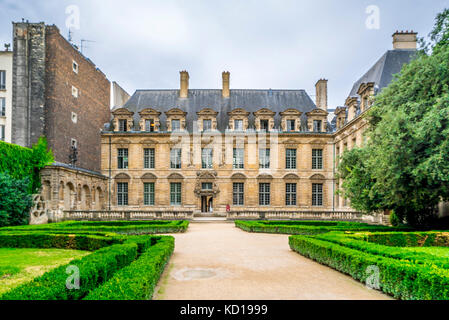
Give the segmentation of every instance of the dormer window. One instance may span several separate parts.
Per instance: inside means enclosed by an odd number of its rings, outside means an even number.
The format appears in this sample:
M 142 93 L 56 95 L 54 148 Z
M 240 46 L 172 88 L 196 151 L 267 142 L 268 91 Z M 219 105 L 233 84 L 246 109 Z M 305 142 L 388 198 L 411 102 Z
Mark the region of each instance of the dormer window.
M 235 131 L 244 131 L 248 129 L 249 123 L 248 125 L 248 120 L 249 112 L 241 108 L 237 108 L 228 113 L 229 119 L 229 129 Z
M 171 131 L 179 131 L 181 127 L 180 122 L 180 120 L 179 119 L 175 119 L 171 121 Z
M 139 112 L 140 118 L 140 129 L 141 131 L 150 132 L 155 132 L 159 131 L 159 117 L 161 113 L 153 109 L 149 108 L 148 108 Z
M 204 120 L 203 121 L 203 131 L 208 131 L 212 130 L 212 120 L 210 119 L 206 119 Z
M 145 122 L 145 131 L 148 132 L 154 132 L 155 130 L 154 131 L 155 127 L 155 124 L 153 119 L 146 119 Z
M 119 132 L 127 132 L 132 131 L 133 121 L 133 117 L 134 113 L 131 111 L 125 108 L 119 108 L 111 112 L 113 113 L 114 120 L 113 118 L 114 131 Z
M 288 119 L 287 121 L 286 119 L 286 124 L 287 126 L 286 131 L 289 132 L 293 132 L 295 131 L 296 121 L 292 119 Z
M 300 130 L 300 118 L 302 114 L 299 110 L 292 108 L 284 111 L 280 113 L 281 117 L 282 117 L 281 124 L 281 130 L 285 132 L 299 132 Z
M 181 131 L 186 129 L 186 117 L 187 113 L 178 108 L 174 108 L 164 113 L 168 116 L 167 117 L 166 121 L 167 131 L 172 132 L 177 131 Z
M 255 117 L 255 126 L 257 131 L 262 131 L 266 132 L 271 131 L 274 127 L 274 118 L 275 112 L 272 111 L 266 108 L 263 108 L 253 113 Z
M 120 119 L 119 122 L 119 131 L 121 132 L 125 132 L 129 131 L 127 129 L 127 120 L 125 119 Z
M 328 112 L 324 110 L 317 108 L 307 113 L 306 114 L 308 119 L 308 123 L 307 127 L 309 132 L 320 133 L 325 133 L 327 130 L 327 122 Z
M 243 131 L 243 120 L 241 119 L 237 119 L 235 120 L 234 121 L 234 130 L 237 131 Z
M 322 121 L 320 120 L 314 120 L 313 123 L 313 131 L 316 132 L 320 132 L 322 131 L 321 127 L 322 129 Z

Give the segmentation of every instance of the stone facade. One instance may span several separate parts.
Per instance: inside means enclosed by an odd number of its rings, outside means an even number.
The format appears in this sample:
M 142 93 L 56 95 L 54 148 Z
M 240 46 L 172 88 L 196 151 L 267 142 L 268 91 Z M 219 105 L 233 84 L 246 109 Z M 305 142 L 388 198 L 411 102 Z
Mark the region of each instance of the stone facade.
M 102 173 L 111 178 L 111 202 L 114 210 L 125 210 L 163 208 L 168 210 L 189 209 L 198 212 L 205 212 L 204 198 L 212 202 L 206 207 L 212 206 L 214 212 L 224 213 L 228 204 L 234 210 L 271 210 L 275 209 L 320 211 L 333 209 L 333 136 L 328 134 L 299 134 L 295 135 L 270 133 L 266 134 L 230 133 L 225 135 L 219 132 L 203 134 L 134 133 L 104 132 L 102 136 Z M 117 183 L 128 183 L 128 204 L 123 206 L 117 204 Z M 270 200 L 268 205 L 259 205 L 259 183 L 270 183 Z M 181 183 L 181 205 L 170 204 L 170 183 Z M 235 205 L 233 201 L 233 183 L 244 183 L 244 201 L 242 205 Z M 312 184 L 321 184 L 323 188 L 323 202 L 319 205 L 312 205 Z M 244 148 L 244 162 L 242 170 L 233 167 L 233 148 Z M 144 183 L 154 183 L 154 204 L 144 206 Z M 286 205 L 286 183 L 296 183 L 296 205 Z M 259 149 L 270 148 L 270 168 L 261 169 L 259 165 Z M 171 169 L 170 149 L 181 148 L 181 169 Z M 312 169 L 312 149 L 322 150 L 322 169 Z M 118 169 L 118 149 L 126 149 L 128 154 L 128 168 Z M 286 149 L 296 150 L 296 168 L 286 169 Z M 154 168 L 145 169 L 144 149 L 154 149 Z M 202 151 L 206 148 L 212 149 L 212 166 L 203 169 Z M 211 189 L 205 188 L 203 183 L 210 183 Z
M 107 192 L 108 178 L 99 174 L 88 170 L 75 168 L 62 164 L 57 163 L 41 169 L 41 175 L 42 189 L 39 197 L 35 197 L 35 205 L 31 212 L 31 224 L 38 224 L 61 221 L 64 217 L 64 211 L 83 210 L 106 210 L 108 201 Z
M 35 143 L 40 136 L 46 136 L 50 147 L 53 151 L 56 161 L 68 163 L 72 145 L 76 144 L 78 151 L 78 166 L 92 170 L 100 171 L 100 131 L 105 123 L 110 120 L 110 83 L 103 73 L 89 60 L 85 57 L 62 36 L 56 26 L 47 26 L 43 23 L 13 23 L 14 47 L 13 70 L 13 95 L 12 142 L 20 145 L 29 147 Z

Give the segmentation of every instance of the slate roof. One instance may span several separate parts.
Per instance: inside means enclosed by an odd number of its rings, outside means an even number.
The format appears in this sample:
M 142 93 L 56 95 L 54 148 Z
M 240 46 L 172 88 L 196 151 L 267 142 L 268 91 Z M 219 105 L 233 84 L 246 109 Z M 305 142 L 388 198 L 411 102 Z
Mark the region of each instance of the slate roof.
M 217 126 L 219 131 L 225 131 L 228 126 L 229 120 L 228 112 L 237 108 L 241 108 L 251 113 L 249 116 L 249 126 L 254 127 L 254 116 L 252 113 L 264 108 L 276 112 L 274 119 L 276 128 L 279 128 L 281 117 L 279 113 L 288 109 L 293 108 L 303 112 L 302 119 L 302 125 L 304 126 L 307 118 L 305 113 L 317 108 L 315 104 L 304 90 L 272 90 L 230 89 L 230 98 L 223 98 L 221 89 L 189 89 L 188 98 L 179 98 L 179 90 L 174 90 L 137 90 L 124 106 L 127 109 L 134 112 L 135 121 L 139 118 L 138 112 L 146 108 L 152 108 L 162 113 L 160 117 L 161 126 L 161 130 L 166 130 L 166 117 L 165 112 L 174 108 L 178 108 L 187 112 L 186 121 L 188 131 L 192 131 L 193 124 L 198 118 L 197 112 L 206 108 L 210 108 L 218 112 L 217 119 Z
M 414 49 L 396 49 L 394 50 L 389 50 L 354 84 L 349 96 L 350 97 L 358 97 L 357 91 L 362 83 L 374 82 L 376 94 L 389 85 L 393 79 L 393 76 L 401 71 L 403 65 L 410 62 L 413 58 L 416 52 Z

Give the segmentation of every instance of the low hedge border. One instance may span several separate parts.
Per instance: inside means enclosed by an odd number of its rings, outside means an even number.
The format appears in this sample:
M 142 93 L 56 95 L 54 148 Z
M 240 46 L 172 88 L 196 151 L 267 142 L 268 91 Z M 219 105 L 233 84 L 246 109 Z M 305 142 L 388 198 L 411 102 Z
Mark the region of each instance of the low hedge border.
M 144 234 L 171 233 L 185 232 L 189 225 L 189 221 L 185 220 L 180 221 L 131 221 L 85 222 L 70 221 L 43 225 L 33 225 L 13 227 L 8 227 L 0 228 L 0 233 L 6 232 L 25 231 L 31 232 L 32 231 L 61 232 L 108 232 L 122 234 L 133 234 L 137 235 Z
M 449 231 L 434 231 L 432 232 L 422 232 L 400 233 L 383 233 L 367 234 L 365 238 L 367 241 L 375 243 L 382 245 L 399 247 L 438 246 L 442 246 L 449 247 Z
M 0 300 L 77 300 L 82 299 L 112 278 L 119 272 L 120 291 L 110 292 L 115 295 L 112 299 L 127 299 L 134 291 L 134 300 L 152 296 L 153 291 L 162 271 L 174 248 L 174 238 L 169 236 L 161 236 L 157 237 L 148 235 L 130 236 L 111 234 L 107 236 L 47 233 L 39 232 L 26 232 L 24 233 L 6 233 L 0 234 L 0 247 L 41 248 L 58 248 L 96 251 L 89 255 L 52 270 L 1 295 Z M 79 268 L 80 288 L 70 290 L 66 288 L 66 282 L 70 274 L 66 273 L 67 266 L 75 266 Z M 133 265 L 128 274 L 124 268 Z M 138 296 L 139 288 L 143 290 L 143 295 Z M 122 291 L 127 297 L 121 297 Z
M 325 233 L 332 231 L 343 231 L 347 230 L 354 231 L 397 231 L 412 230 L 405 227 L 392 227 L 377 225 L 371 225 L 362 223 L 346 222 L 335 222 L 313 221 L 247 221 L 235 220 L 235 226 L 247 232 L 266 233 L 288 234 L 295 235 L 315 235 Z
M 17 248 L 54 248 L 69 249 L 93 251 L 122 242 L 124 240 L 119 237 L 109 237 L 96 235 L 78 234 L 58 234 L 39 232 L 35 232 L 33 233 L 0 233 L 0 247 Z
M 392 247 L 366 241 L 366 239 L 372 235 L 371 233 L 364 233 L 350 234 L 338 232 L 332 232 L 315 236 L 316 239 L 331 242 L 335 244 L 372 254 L 400 260 L 407 260 L 419 264 L 432 264 L 442 268 L 449 268 L 449 260 L 447 257 L 435 255 L 434 254 L 415 250 L 406 246 L 400 246 Z M 406 233 L 403 234 L 409 239 L 414 236 L 423 239 L 436 239 L 439 232 L 423 232 L 417 233 L 415 232 L 410 234 Z M 391 233 L 387 233 L 384 235 L 388 235 Z M 430 246 L 430 241 L 427 246 Z M 422 247 L 418 245 L 415 247 Z
M 11 290 L 0 296 L 0 300 L 78 300 L 83 298 L 87 293 L 112 277 L 115 272 L 128 265 L 137 258 L 138 250 L 138 244 L 129 242 L 122 244 L 118 244 L 103 248 L 81 259 L 71 261 L 70 263 L 52 270 L 37 278 L 30 282 L 21 285 Z M 66 272 L 67 266 L 75 266 L 79 268 L 80 284 L 79 289 L 67 290 L 66 283 L 69 276 Z
M 434 265 L 419 265 L 406 260 L 400 260 L 374 255 L 308 236 L 289 236 L 289 244 L 291 249 L 322 264 L 327 265 L 360 281 L 365 282 L 370 274 L 366 272 L 370 266 L 378 266 L 380 273 L 380 289 L 384 292 L 398 299 L 411 300 L 445 300 L 449 299 L 449 270 L 440 268 Z
M 138 259 L 119 271 L 109 280 L 105 283 L 89 293 L 84 299 L 87 300 L 148 300 L 152 298 L 154 290 L 165 267 L 174 249 L 174 238 L 170 236 L 165 236 L 160 238 L 156 244 L 148 248 Z

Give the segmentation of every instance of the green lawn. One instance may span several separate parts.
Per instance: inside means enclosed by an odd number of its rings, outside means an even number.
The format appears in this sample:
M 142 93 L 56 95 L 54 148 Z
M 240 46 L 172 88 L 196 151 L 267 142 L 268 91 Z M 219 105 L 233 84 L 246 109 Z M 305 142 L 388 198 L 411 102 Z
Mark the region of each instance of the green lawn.
M 73 259 L 82 257 L 91 253 L 86 251 L 59 249 L 27 249 L 5 248 L 0 248 L 0 294 L 1 294 L 23 283 L 28 282 L 50 270 L 58 266 L 69 263 Z

